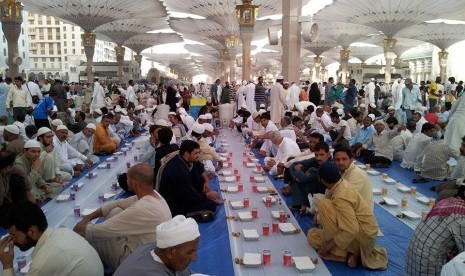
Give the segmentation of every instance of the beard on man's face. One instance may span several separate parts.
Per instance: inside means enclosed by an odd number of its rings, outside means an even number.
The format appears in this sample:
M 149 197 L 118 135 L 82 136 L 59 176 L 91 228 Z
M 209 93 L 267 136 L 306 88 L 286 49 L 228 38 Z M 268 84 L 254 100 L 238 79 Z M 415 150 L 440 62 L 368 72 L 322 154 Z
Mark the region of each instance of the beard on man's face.
M 35 241 L 26 234 L 26 239 L 24 243 L 25 244 L 21 244 L 15 243 L 15 247 L 16 245 L 20 250 L 24 252 L 25 251 L 29 250 L 31 248 L 36 246 L 37 242 L 38 241 Z

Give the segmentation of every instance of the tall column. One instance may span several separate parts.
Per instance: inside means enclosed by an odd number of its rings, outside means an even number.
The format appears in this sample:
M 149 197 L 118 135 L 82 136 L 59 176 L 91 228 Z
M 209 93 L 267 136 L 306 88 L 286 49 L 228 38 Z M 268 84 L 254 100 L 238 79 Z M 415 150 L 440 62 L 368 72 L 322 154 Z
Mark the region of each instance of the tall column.
M 230 50 L 229 48 L 229 56 L 230 76 L 230 81 L 231 83 L 234 79 L 235 81 L 235 64 L 236 50 L 235 48 L 231 48 Z
M 286 81 L 299 83 L 299 67 L 300 63 L 301 41 L 301 30 L 299 20 L 300 15 L 301 17 L 302 0 L 282 0 L 282 7 L 283 12 L 282 23 L 282 45 L 283 49 L 282 56 L 282 75 Z
M 135 56 L 134 54 L 134 58 L 137 63 L 138 61 L 139 67 L 141 67 L 142 59 L 143 56 L 139 53 L 141 52 L 138 52 Z
M 439 52 L 438 53 L 438 57 L 440 69 L 440 73 L 439 75 L 444 83 L 447 77 L 447 67 L 448 55 L 449 53 L 445 50 L 444 49 Z
M 342 73 L 341 76 L 341 81 L 343 84 L 347 84 L 348 66 L 349 62 L 350 50 L 348 49 L 344 49 L 340 50 L 341 68 Z
M 253 34 L 254 26 L 246 25 L 241 25 L 240 28 L 240 35 L 242 43 L 242 79 L 245 80 L 249 80 L 251 76 L 250 71 L 251 73 L 251 64 L 250 59 L 251 47 L 251 43 L 253 36 Z
M 322 60 L 322 56 L 321 58 L 318 54 L 315 58 L 314 56 L 314 60 L 315 76 L 315 81 L 318 82 L 323 81 L 321 80 L 320 71 Z
M 397 56 L 394 60 L 394 67 L 400 69 L 401 67 L 402 61 L 403 61 L 401 57 L 398 54 Z
M 384 41 L 384 54 L 386 62 L 385 71 L 385 83 L 390 83 L 391 81 L 391 69 L 392 61 L 396 56 L 394 52 L 394 49 L 397 42 L 397 40 L 393 38 L 385 38 Z
M 86 57 L 87 61 L 87 69 L 86 67 L 87 79 L 89 81 L 93 81 L 94 77 L 93 66 L 93 58 L 95 49 L 95 45 L 96 35 L 90 32 L 86 32 L 81 35 L 81 36 Z
M 23 6 L 22 6 L 21 2 L 13 0 L 4 0 L 0 2 L 0 20 L 2 24 L 2 29 L 8 44 L 8 58 L 6 62 L 9 67 L 9 72 L 11 77 L 15 77 L 19 76 L 19 66 L 22 62 L 21 56 L 19 58 L 18 44 L 18 40 L 21 33 L 21 24 L 23 20 L 22 15 Z
M 118 78 L 120 83 L 123 83 L 123 67 L 125 52 L 125 47 L 118 45 L 113 49 L 115 50 L 117 63 L 118 69 Z

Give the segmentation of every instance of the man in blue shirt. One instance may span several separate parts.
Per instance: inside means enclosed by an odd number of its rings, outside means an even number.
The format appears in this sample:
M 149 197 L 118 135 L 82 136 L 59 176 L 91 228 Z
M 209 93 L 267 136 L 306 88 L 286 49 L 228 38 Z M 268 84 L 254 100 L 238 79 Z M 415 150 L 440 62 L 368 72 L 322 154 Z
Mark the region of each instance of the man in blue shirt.
M 35 108 L 33 112 L 33 115 L 36 128 L 39 129 L 42 127 L 46 127 L 50 128 L 50 124 L 48 118 L 52 111 L 54 106 L 54 102 L 52 98 L 48 95 L 44 95 L 44 98 L 41 99 Z
M 366 116 L 363 121 L 363 127 L 360 128 L 355 135 L 349 142 L 349 144 L 351 147 L 353 152 L 362 145 L 367 143 L 372 137 L 376 131 L 372 124 L 373 120 L 373 118 L 369 116 Z

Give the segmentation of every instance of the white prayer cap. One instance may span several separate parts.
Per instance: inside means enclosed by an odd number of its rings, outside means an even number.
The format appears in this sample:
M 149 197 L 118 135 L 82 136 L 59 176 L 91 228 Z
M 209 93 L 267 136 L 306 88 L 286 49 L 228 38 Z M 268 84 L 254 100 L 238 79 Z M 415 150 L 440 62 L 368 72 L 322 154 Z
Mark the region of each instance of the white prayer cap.
M 129 114 L 128 113 L 126 109 L 121 109 L 121 113 L 125 115 Z
M 372 120 L 373 122 L 375 119 L 375 115 L 373 114 L 368 114 L 367 117 L 370 117 Z
M 271 111 L 271 107 L 270 105 L 267 109 L 267 111 Z
M 376 120 L 374 124 L 375 125 L 379 124 L 383 124 L 384 126 L 384 121 L 380 120 Z
M 91 129 L 96 130 L 96 125 L 92 123 L 90 123 L 86 125 L 86 129 L 87 128 Z
M 247 109 L 247 105 L 244 104 L 240 107 L 246 109 Z
M 206 120 L 207 120 L 207 117 L 203 114 L 199 116 L 199 119 Z
M 366 105 L 362 103 L 362 104 L 359 105 L 360 108 L 366 108 Z
M 374 103 L 370 103 L 370 107 L 375 108 L 376 108 L 376 105 Z
M 166 127 L 168 126 L 168 122 L 167 124 L 166 120 L 162 119 L 158 119 L 155 123 L 155 125 L 159 126 Z
M 206 113 L 205 115 L 207 119 L 213 119 L 213 115 L 210 113 Z
M 276 80 L 282 80 L 285 78 L 281 75 L 278 75 L 276 78 Z
M 139 105 L 135 107 L 135 111 L 138 111 L 143 109 L 145 108 L 141 105 Z
M 205 127 L 203 125 L 196 123 L 192 126 L 192 132 L 198 133 L 199 134 L 203 134 L 205 131 Z
M 68 128 L 64 125 L 59 125 L 56 130 L 58 131 L 61 130 L 68 130 Z
M 63 125 L 63 122 L 59 119 L 55 119 L 52 121 L 52 125 L 57 126 Z
M 177 114 L 174 112 L 169 112 L 168 115 L 172 115 L 175 116 Z
M 375 78 L 371 78 L 371 81 L 375 81 Z
M 37 133 L 37 137 L 39 137 L 45 134 L 45 133 L 52 132 L 52 130 L 50 128 L 46 127 L 43 127 L 39 128 L 39 129 Z
M 263 104 L 260 104 L 260 108 L 265 108 L 265 104 L 261 103 Z
M 166 222 L 159 224 L 156 228 L 156 243 L 158 248 L 162 249 L 171 247 L 195 240 L 200 236 L 198 226 L 194 219 L 190 218 L 187 218 L 182 215 L 179 215 Z
M 209 123 L 204 123 L 201 125 L 203 125 L 206 131 L 213 132 L 214 130 L 213 126 Z
M 120 106 L 115 106 L 117 107 L 113 110 L 116 112 L 121 112 L 121 110 L 122 110 Z M 97 112 L 97 110 L 94 111 Z
M 389 110 L 394 110 L 396 109 L 392 106 L 390 106 L 386 109 Z
M 94 109 L 94 112 L 100 115 L 102 115 L 103 114 L 101 110 L 100 109 L 96 109 L 95 111 Z M 115 111 L 116 113 L 116 110 Z
M 245 81 L 244 79 L 242 82 L 243 85 L 246 85 L 247 83 L 246 79 Z
M 18 135 L 19 133 L 19 128 L 15 125 L 8 125 L 6 126 L 5 126 L 4 130 L 9 132 L 9 133 Z
M 27 140 L 23 148 L 27 149 L 30 148 L 40 148 L 40 143 L 36 140 Z
M 344 115 L 344 111 L 341 109 L 337 109 L 336 112 L 338 113 L 339 117 L 342 117 Z

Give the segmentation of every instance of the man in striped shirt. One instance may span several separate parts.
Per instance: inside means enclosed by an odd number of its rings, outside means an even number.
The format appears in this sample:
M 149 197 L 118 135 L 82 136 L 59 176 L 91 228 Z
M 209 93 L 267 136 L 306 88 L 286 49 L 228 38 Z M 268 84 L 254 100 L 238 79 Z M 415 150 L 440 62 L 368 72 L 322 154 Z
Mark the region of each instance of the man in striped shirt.
M 263 83 L 263 78 L 261 75 L 258 79 L 258 83 L 255 87 L 255 93 L 254 100 L 256 104 L 256 109 L 259 110 L 261 104 L 265 104 L 265 96 L 266 88 Z

